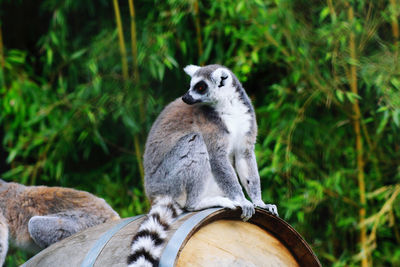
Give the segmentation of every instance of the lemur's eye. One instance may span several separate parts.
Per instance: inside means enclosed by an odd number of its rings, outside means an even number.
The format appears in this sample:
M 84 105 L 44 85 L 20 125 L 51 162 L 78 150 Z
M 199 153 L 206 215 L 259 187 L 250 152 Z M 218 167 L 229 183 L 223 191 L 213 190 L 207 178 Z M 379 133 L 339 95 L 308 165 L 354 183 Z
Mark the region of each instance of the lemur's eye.
M 202 81 L 198 82 L 194 87 L 194 89 L 197 93 L 201 94 L 204 94 L 207 90 L 208 86 L 207 85 L 204 81 Z

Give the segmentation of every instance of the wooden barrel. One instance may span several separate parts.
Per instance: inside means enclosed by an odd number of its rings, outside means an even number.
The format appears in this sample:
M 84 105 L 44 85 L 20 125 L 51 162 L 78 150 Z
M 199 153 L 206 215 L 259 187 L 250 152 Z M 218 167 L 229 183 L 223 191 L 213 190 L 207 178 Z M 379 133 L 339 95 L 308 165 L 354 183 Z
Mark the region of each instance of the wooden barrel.
M 219 208 L 214 208 L 198 212 L 186 213 L 180 216 L 171 227 L 160 262 L 160 267 L 213 266 L 304 266 L 308 267 L 321 266 L 317 258 L 309 246 L 291 226 L 281 219 L 271 215 L 263 210 L 257 209 L 255 214 L 247 223 L 240 220 L 240 210 L 230 210 Z M 132 238 L 144 217 L 144 215 L 96 226 L 81 232 L 52 245 L 35 256 L 25 263 L 24 267 L 38 266 L 42 267 L 51 266 L 79 266 L 83 267 L 98 266 L 125 266 Z

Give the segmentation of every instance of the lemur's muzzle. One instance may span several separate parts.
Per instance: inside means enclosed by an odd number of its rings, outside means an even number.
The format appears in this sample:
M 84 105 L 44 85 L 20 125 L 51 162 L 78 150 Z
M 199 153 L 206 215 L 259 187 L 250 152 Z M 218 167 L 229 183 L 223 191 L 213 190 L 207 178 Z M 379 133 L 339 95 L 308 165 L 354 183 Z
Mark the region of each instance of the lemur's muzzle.
M 201 102 L 201 100 L 196 100 L 191 96 L 189 92 L 191 91 L 189 91 L 182 97 L 182 101 L 189 105 L 190 105 Z

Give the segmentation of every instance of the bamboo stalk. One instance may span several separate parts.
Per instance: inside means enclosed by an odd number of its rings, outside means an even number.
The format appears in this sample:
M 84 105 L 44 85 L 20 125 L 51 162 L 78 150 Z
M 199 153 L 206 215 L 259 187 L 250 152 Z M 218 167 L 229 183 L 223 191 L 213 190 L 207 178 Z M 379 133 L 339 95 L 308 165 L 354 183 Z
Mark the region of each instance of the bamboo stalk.
M 397 65 L 399 46 L 399 27 L 397 15 L 396 10 L 397 9 L 396 0 L 390 0 L 390 4 L 392 12 L 391 17 L 392 34 L 394 39 L 395 59 L 395 66 L 397 69 Z
M 123 30 L 120 13 L 118 2 L 118 0 L 113 0 L 113 4 L 116 18 L 116 22 L 118 31 L 119 43 L 120 51 L 121 55 L 122 67 L 123 78 L 125 81 L 128 80 L 128 71 L 127 54 L 124 39 Z
M 396 0 L 390 0 L 390 4 L 392 11 L 391 21 L 392 27 L 392 33 L 395 40 L 395 42 L 397 42 L 399 38 L 399 26 L 397 18 L 397 14 L 395 12 L 397 7 L 396 4 Z
M 123 76 L 124 81 L 127 81 L 129 77 L 128 71 L 127 54 L 125 44 L 120 12 L 118 4 L 118 0 L 113 0 L 119 39 L 119 44 L 121 56 Z M 135 12 L 133 0 L 129 0 L 129 7 L 131 23 L 131 41 L 133 61 L 133 66 L 134 78 L 138 83 L 139 79 L 139 76 L 137 56 L 137 38 L 136 33 Z M 139 139 L 139 134 L 134 134 L 134 145 L 135 153 L 142 185 L 144 185 L 144 171 L 142 161 L 142 156 Z M 140 107 L 141 119 L 143 122 L 144 113 L 142 97 L 139 97 L 140 101 Z M 146 198 L 145 202 L 145 206 L 149 206 Z
M 390 210 L 390 215 L 393 221 L 393 225 L 392 227 L 394 231 L 397 244 L 400 244 L 400 232 L 396 221 L 396 217 L 393 209 Z
M 135 13 L 135 9 L 133 0 L 128 0 L 129 4 L 130 17 L 131 23 L 131 45 L 132 55 L 133 73 L 134 79 L 138 84 L 140 81 L 139 70 L 138 70 L 137 35 L 136 28 Z M 134 135 L 134 142 L 135 152 L 142 184 L 144 185 L 144 172 L 142 160 L 142 155 L 139 138 L 139 134 Z M 143 124 L 145 120 L 145 111 L 143 98 L 139 89 L 139 103 L 140 123 Z
M 131 25 L 131 43 L 132 55 L 133 69 L 134 79 L 138 81 L 139 79 L 138 61 L 137 44 L 137 35 L 136 28 L 135 13 L 135 9 L 133 0 L 129 0 L 129 6 Z
M 361 129 L 360 125 L 361 117 L 361 113 L 358 101 L 358 99 L 355 99 L 352 105 L 353 110 L 354 114 L 353 120 L 353 124 L 356 141 L 357 161 L 357 173 L 359 192 L 359 198 L 360 204 L 359 215 L 360 235 L 361 257 L 361 267 L 369 267 L 368 257 L 369 259 L 368 253 L 369 254 L 367 247 L 367 231 L 365 223 L 366 212 L 365 181 L 364 163 L 363 152 L 363 147 Z M 350 69 L 350 88 L 353 94 L 358 94 L 357 69 L 355 64 L 351 64 Z M 353 31 L 350 31 L 349 44 L 350 57 L 354 63 L 357 57 L 355 47 L 355 35 Z M 352 5 L 348 5 L 348 18 L 351 25 L 354 19 L 354 13 Z
M 136 27 L 135 14 L 135 9 L 133 0 L 127 0 L 129 1 L 129 5 L 131 24 L 131 44 L 132 56 L 133 72 L 134 80 L 138 83 L 140 82 L 140 78 L 138 66 L 138 58 L 137 37 Z M 140 117 L 142 124 L 145 120 L 145 114 L 144 101 L 142 96 L 139 96 L 139 107 Z
M 382 217 L 387 213 L 388 213 L 390 217 L 390 212 L 393 211 L 393 204 L 394 202 L 397 198 L 400 193 L 400 185 L 396 185 L 393 190 L 390 197 L 388 198 L 382 207 L 377 214 L 373 215 L 369 220 L 374 222 L 369 237 L 369 242 L 376 242 L 376 233 L 380 222 Z
M 194 11 L 195 23 L 196 33 L 198 48 L 198 54 L 199 58 L 201 58 L 203 54 L 203 45 L 201 33 L 200 19 L 199 14 L 199 7 L 198 0 L 195 0 L 194 3 Z M 200 62 L 200 65 L 204 65 L 204 62 Z
M 333 23 L 337 22 L 336 21 L 337 16 L 333 5 L 332 0 L 327 0 L 327 2 L 330 12 L 331 18 Z

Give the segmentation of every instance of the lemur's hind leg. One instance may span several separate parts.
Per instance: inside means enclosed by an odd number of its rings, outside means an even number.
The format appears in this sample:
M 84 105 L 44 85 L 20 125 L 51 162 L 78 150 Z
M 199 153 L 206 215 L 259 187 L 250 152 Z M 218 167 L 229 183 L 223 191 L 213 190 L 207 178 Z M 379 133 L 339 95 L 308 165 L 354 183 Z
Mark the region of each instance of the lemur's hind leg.
M 3 266 L 6 256 L 8 248 L 8 227 L 7 222 L 2 213 L 0 213 L 0 266 Z
M 176 156 L 176 166 L 178 166 L 176 174 L 181 177 L 184 182 L 184 188 L 186 192 L 186 201 L 185 208 L 192 211 L 204 209 L 212 207 L 224 207 L 232 209 L 236 208 L 236 203 L 224 196 L 222 192 L 218 187 L 213 177 L 209 160 L 209 156 L 206 145 L 201 134 L 197 133 L 192 133 L 181 139 L 177 145 L 180 149 Z
M 74 210 L 76 211 L 60 212 L 60 213 L 43 216 L 34 216 L 29 220 L 28 225 L 28 230 L 32 238 L 39 247 L 45 248 L 56 242 L 57 242 L 76 233 L 93 225 L 94 221 L 86 212 L 78 210 Z

